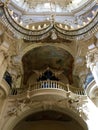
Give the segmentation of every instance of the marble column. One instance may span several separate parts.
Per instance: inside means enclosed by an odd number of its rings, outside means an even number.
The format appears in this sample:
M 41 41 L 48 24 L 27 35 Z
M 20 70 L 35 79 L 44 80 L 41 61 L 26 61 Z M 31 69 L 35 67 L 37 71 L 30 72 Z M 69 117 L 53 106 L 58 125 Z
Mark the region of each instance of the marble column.
M 1 71 L 0 78 L 0 83 L 2 79 L 5 72 L 6 72 L 7 66 L 7 61 L 5 59 L 3 63 L 0 67 L 0 73 Z
M 4 51 L 0 51 L 0 67 L 5 57 L 4 55 Z
M 96 49 L 98 48 L 94 49 L 88 52 L 86 58 L 87 63 L 87 67 L 90 68 L 91 71 L 94 77 L 95 81 L 98 87 L 98 49 Z
M 5 72 L 6 72 L 7 67 L 9 62 L 9 49 L 12 41 L 10 39 L 7 34 L 4 34 L 2 41 L 0 45 L 0 84 L 1 82 L 3 77 Z
M 96 115 L 98 114 L 98 109 L 90 99 L 88 97 L 88 103 L 87 101 L 86 105 L 84 109 L 86 115 L 87 113 L 87 117 L 86 121 L 88 128 L 88 130 L 98 130 L 98 120 L 97 122 L 98 118 Z

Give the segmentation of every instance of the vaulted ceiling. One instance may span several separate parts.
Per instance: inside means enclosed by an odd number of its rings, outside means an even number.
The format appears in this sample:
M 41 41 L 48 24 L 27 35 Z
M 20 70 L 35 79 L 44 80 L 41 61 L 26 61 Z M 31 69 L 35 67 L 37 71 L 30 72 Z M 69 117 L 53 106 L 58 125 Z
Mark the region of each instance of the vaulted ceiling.
M 72 77 L 73 64 L 74 60 L 71 54 L 66 51 L 63 49 L 57 48 L 59 47 L 47 46 L 42 46 L 44 47 L 39 47 L 34 49 L 30 51 L 26 54 L 24 56 L 22 60 L 23 61 L 24 75 L 24 81 L 26 82 L 35 70 L 37 70 L 38 71 L 47 69 L 48 67 L 52 69 L 57 71 L 61 71 L 63 72 L 65 76 L 70 77 Z M 71 80 L 72 82 L 72 79 L 68 79 Z
M 31 10 L 33 9 L 38 10 L 38 8 L 40 8 L 41 6 L 42 10 L 46 11 L 44 10 L 49 11 L 57 11 L 58 8 L 58 12 L 59 11 L 63 9 L 71 10 L 72 9 L 77 8 L 89 0 L 83 0 L 85 1 L 79 0 L 55 0 L 57 1 L 53 0 L 46 0 L 48 1 L 44 0 L 39 0 L 41 1 L 37 0 L 20 0 L 22 1 L 18 0 L 11 0 L 11 1 L 19 6 L 24 5 L 22 6 Z M 39 11 L 41 11 L 40 9 Z

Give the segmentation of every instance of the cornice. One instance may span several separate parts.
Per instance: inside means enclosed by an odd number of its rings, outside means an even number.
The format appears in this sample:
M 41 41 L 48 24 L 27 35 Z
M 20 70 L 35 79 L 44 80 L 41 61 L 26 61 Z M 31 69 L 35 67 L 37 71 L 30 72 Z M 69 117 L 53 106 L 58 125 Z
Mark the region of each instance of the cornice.
M 1 6 L 1 9 L 3 13 L 1 18 L 1 22 L 18 37 L 20 37 L 27 40 L 32 41 L 36 41 L 41 40 L 45 38 L 54 33 L 57 38 L 58 36 L 64 39 L 76 40 L 74 39 L 80 40 L 84 39 L 88 37 L 90 37 L 97 31 L 98 27 L 98 13 L 96 13 L 95 17 L 86 25 L 78 29 L 65 30 L 67 29 L 65 28 L 64 30 L 63 23 L 61 26 L 60 24 L 55 22 L 55 24 L 53 21 L 49 23 L 48 24 L 46 27 L 39 30 L 33 30 L 27 29 L 17 23 L 11 16 L 7 7 L 5 7 Z

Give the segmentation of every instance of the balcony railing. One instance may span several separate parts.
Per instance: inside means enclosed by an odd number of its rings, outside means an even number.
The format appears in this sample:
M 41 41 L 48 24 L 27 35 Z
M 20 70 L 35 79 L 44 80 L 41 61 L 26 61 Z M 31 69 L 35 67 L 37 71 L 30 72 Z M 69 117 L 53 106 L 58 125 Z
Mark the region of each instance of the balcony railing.
M 43 90 L 42 89 L 44 90 L 49 89 L 47 90 L 51 89 L 52 91 L 52 89 L 61 90 L 68 92 L 70 91 L 75 94 L 80 95 L 85 95 L 85 90 L 82 88 L 77 88 L 70 85 L 68 85 L 58 81 L 54 81 L 48 80 L 50 81 L 46 80 L 48 81 L 43 81 L 37 82 L 34 84 L 28 86 L 30 87 L 26 88 L 13 88 L 11 92 L 11 95 L 16 95 L 24 93 L 28 91 L 31 92 L 29 91 L 41 90 L 39 89 Z

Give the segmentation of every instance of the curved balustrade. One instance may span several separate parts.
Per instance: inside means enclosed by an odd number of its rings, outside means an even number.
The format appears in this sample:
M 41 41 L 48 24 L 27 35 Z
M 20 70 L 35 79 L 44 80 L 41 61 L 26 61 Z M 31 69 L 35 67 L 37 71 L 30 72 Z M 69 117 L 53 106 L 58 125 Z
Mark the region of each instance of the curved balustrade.
M 18 24 L 16 24 L 18 23 L 14 21 L 9 12 L 7 8 L 2 6 L 1 8 L 3 13 L 3 15 L 1 19 L 1 22 L 7 26 L 9 30 L 10 30 L 16 34 L 14 35 L 16 35 L 24 39 L 29 40 L 34 40 L 34 41 L 36 40 L 40 40 L 44 38 L 48 37 L 50 32 L 48 32 L 52 29 L 53 25 L 50 24 L 50 26 L 48 25 L 47 27 L 40 30 L 33 30 L 27 29 L 24 27 Z
M 59 27 L 58 24 L 59 23 L 55 23 L 57 22 L 51 24 L 50 22 L 49 26 L 40 30 L 33 30 L 27 29 L 24 27 L 20 25 L 16 22 L 15 21 L 11 16 L 8 10 L 9 9 L 3 6 L 1 8 L 3 12 L 3 16 L 1 18 L 2 23 L 6 25 L 9 29 L 10 30 L 16 34 L 14 35 L 16 35 L 24 39 L 29 40 L 35 41 L 43 39 L 49 36 L 50 35 L 50 31 L 53 30 L 55 30 L 59 37 L 60 36 L 61 38 L 68 39 L 80 39 L 91 36 L 98 28 L 98 13 L 96 13 L 96 14 L 92 20 L 86 25 L 80 28 L 75 29 L 71 30 L 67 30 Z
M 59 90 L 63 90 L 67 92 L 69 92 L 69 91 L 78 95 L 85 95 L 85 90 L 81 88 L 72 87 L 71 85 L 65 85 L 65 84 L 58 81 L 54 81 L 48 80 L 50 81 L 46 80 L 48 81 L 43 81 L 37 82 L 34 84 L 30 85 L 28 89 L 27 88 L 23 89 L 23 88 L 12 89 L 12 90 L 11 94 L 14 95 L 22 94 L 23 93 L 29 91 L 27 90 L 32 91 L 33 91 L 41 89 L 45 89 L 43 90 L 48 89 L 52 89 L 50 90 L 54 89 Z
M 79 37 L 77 38 L 81 39 L 82 37 L 80 36 L 84 36 L 85 38 L 85 33 L 88 37 L 89 36 L 94 33 L 94 30 L 95 32 L 98 28 L 98 12 L 95 17 L 94 17 L 90 23 L 78 29 L 74 30 L 64 30 L 64 29 L 59 27 L 58 24 L 55 24 L 55 28 L 58 33 L 59 34 L 61 35 L 61 33 L 64 37 L 65 35 L 71 39 Z

